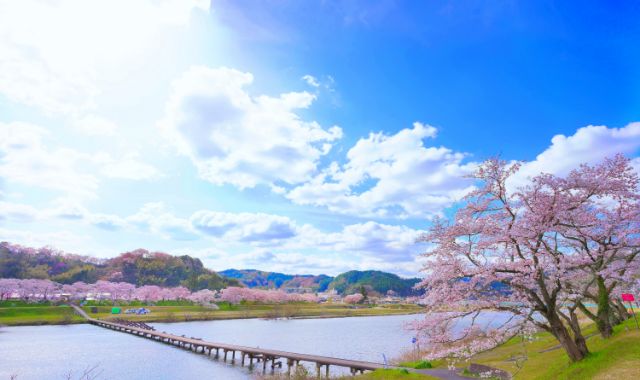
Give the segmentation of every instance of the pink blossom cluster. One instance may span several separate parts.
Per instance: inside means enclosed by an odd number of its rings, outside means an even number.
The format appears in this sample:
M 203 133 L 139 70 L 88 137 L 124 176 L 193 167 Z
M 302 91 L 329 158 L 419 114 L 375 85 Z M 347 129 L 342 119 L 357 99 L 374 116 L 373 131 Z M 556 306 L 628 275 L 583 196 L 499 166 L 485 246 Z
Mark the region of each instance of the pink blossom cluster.
M 117 282 L 99 281 L 93 284 L 87 284 L 83 282 L 78 282 L 71 284 L 60 284 L 49 280 L 29 279 L 0 279 L 0 300 L 18 299 L 30 302 L 47 301 L 68 298 L 75 300 L 87 299 L 121 301 L 131 301 L 135 300 L 149 302 L 154 302 L 164 300 L 176 300 L 183 299 L 198 302 L 212 302 L 216 293 L 209 290 L 205 290 L 192 293 L 186 287 L 161 287 L 153 285 L 147 285 L 139 287 L 125 282 Z
M 478 352 L 491 348 L 519 334 L 530 335 L 534 329 L 546 330 L 556 337 L 572 361 L 581 360 L 588 352 L 576 315 L 578 309 L 588 314 L 585 304 L 598 303 L 598 313 L 587 316 L 600 322 L 601 333 L 606 334 L 606 324 L 616 316 L 610 310 L 619 310 L 617 294 L 622 290 L 635 288 L 640 270 L 640 196 L 638 191 L 639 179 L 629 160 L 621 155 L 594 166 L 583 165 L 563 177 L 543 173 L 531 179 L 526 185 L 516 189 L 514 176 L 521 166 L 493 159 L 483 163 L 477 172 L 478 188 L 468 195 L 451 220 L 436 220 L 430 230 L 422 239 L 432 247 L 426 252 L 425 279 L 418 285 L 427 291 L 421 301 L 427 312 L 424 320 L 414 325 L 420 338 L 430 349 L 429 358 L 466 358 Z M 499 324 L 488 324 L 486 314 L 499 311 L 507 318 Z
M 361 302 L 364 298 L 364 296 L 363 295 L 359 293 L 355 293 L 355 294 L 348 295 L 343 298 L 343 302 L 349 304 L 356 304 Z
M 269 290 L 234 287 L 228 287 L 220 291 L 220 299 L 233 304 L 237 304 L 243 301 L 261 303 L 276 303 L 299 302 L 306 302 L 315 303 L 319 302 L 319 298 L 315 294 L 309 293 L 297 294 L 299 293 L 287 293 L 281 290 Z

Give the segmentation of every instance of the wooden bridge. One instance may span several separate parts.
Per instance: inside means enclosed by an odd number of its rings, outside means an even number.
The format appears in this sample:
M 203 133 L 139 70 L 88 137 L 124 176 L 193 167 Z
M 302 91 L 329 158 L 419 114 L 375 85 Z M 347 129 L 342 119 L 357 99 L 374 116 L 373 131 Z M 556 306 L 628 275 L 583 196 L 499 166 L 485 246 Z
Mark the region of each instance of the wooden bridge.
M 359 361 L 307 354 L 302 354 L 283 351 L 204 341 L 197 338 L 189 338 L 142 328 L 92 318 L 79 307 L 72 305 L 72 307 L 90 323 L 105 328 L 134 335 L 179 347 L 197 353 L 210 356 L 214 353 L 216 359 L 230 360 L 232 364 L 236 364 L 236 352 L 238 356 L 238 363 L 244 367 L 245 361 L 250 368 L 254 368 L 254 360 L 256 365 L 262 364 L 263 372 L 266 372 L 268 364 L 271 370 L 282 367 L 285 360 L 287 367 L 287 372 L 290 376 L 293 367 L 298 365 L 302 362 L 315 363 L 317 378 L 320 378 L 324 369 L 325 376 L 329 378 L 329 367 L 333 366 L 349 368 L 352 375 L 366 371 L 385 368 L 384 364 L 363 361 Z

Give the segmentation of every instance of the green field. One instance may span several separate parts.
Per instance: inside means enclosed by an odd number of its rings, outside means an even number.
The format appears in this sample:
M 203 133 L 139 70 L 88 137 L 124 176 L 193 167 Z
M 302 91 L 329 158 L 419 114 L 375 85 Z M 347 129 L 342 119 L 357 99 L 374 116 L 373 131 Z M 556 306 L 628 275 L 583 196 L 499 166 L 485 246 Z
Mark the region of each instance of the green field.
M 102 304 L 97 307 L 97 313 L 92 313 L 92 306 L 86 306 L 82 308 L 91 316 L 100 319 L 125 318 L 129 320 L 152 322 L 176 322 L 202 320 L 236 319 L 247 318 L 293 318 L 316 317 L 340 317 L 406 314 L 420 312 L 420 307 L 413 305 L 390 305 L 356 308 L 342 304 L 314 304 L 302 303 L 275 305 L 252 304 L 248 305 L 234 305 L 222 304 L 218 310 L 192 304 L 166 303 L 162 305 L 144 306 L 152 311 L 149 315 L 111 314 L 111 305 Z M 1 302 L 0 307 L 0 325 L 14 326 L 19 325 L 28 325 L 82 323 L 83 319 L 74 313 L 70 306 L 59 306 L 44 304 L 27 304 L 16 302 Z M 142 306 L 138 303 L 132 306 L 124 305 L 119 306 L 123 312 L 126 308 Z
M 30 305 L 28 306 L 21 305 L 12 307 L 0 307 L 0 325 L 7 325 L 11 326 L 20 325 L 64 324 L 75 323 L 83 323 L 84 319 L 77 315 L 71 307 L 67 306 Z

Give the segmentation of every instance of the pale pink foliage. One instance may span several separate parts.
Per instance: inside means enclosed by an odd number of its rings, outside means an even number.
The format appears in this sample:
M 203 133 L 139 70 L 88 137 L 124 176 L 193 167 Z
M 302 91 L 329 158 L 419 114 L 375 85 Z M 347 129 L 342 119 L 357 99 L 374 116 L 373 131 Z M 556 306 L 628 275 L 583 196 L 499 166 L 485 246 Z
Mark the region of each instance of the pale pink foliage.
M 356 304 L 361 302 L 364 298 L 364 296 L 363 295 L 359 293 L 355 293 L 355 294 L 348 295 L 343 298 L 343 302 L 349 304 Z
M 151 285 L 136 287 L 132 284 L 121 282 L 98 281 L 93 284 L 87 284 L 83 282 L 62 285 L 48 280 L 24 279 L 0 279 L 0 301 L 12 298 L 19 299 L 29 302 L 35 302 L 59 299 L 63 297 L 67 297 L 73 300 L 80 300 L 89 298 L 98 300 L 127 301 L 138 300 L 148 302 L 154 302 L 162 300 L 170 300 L 191 299 L 195 293 L 201 298 L 216 293 L 207 290 L 191 293 L 186 287 L 162 287 Z
M 234 287 L 229 287 L 221 290 L 220 295 L 221 300 L 234 304 L 239 303 L 243 301 L 261 303 L 276 303 L 299 302 L 317 302 L 320 300 L 314 295 L 287 293 L 281 290 L 269 290 Z
M 586 344 L 580 341 L 581 331 L 574 311 L 593 287 L 594 278 L 602 276 L 613 291 L 616 284 L 629 282 L 637 272 L 639 210 L 637 192 L 638 178 L 625 157 L 617 156 L 593 167 L 584 165 L 564 177 L 542 174 L 532 179 L 528 185 L 519 189 L 509 189 L 509 178 L 519 169 L 519 164 L 510 165 L 497 159 L 487 160 L 475 175 L 482 185 L 466 197 L 463 204 L 451 221 L 437 220 L 423 240 L 432 244 L 432 248 L 426 253 L 425 280 L 419 285 L 427 291 L 421 302 L 426 308 L 426 318 L 415 326 L 421 339 L 431 348 L 430 358 L 464 358 L 497 345 L 519 333 L 529 334 L 534 327 L 551 332 L 557 338 L 572 360 L 580 360 L 587 352 Z M 497 310 L 509 316 L 504 323 L 491 325 L 483 322 L 482 314 Z
M 208 289 L 204 289 L 190 294 L 187 298 L 189 300 L 197 303 L 204 304 L 208 304 L 214 302 L 214 301 L 216 297 L 217 293 L 216 291 L 212 291 Z

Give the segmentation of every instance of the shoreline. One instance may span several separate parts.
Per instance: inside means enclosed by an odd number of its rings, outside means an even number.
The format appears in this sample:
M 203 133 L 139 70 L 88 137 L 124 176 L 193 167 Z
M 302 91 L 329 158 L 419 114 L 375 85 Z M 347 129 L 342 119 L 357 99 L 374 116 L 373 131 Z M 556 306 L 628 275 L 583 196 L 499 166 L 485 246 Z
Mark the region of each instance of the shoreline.
M 226 311 L 211 311 L 188 314 L 189 310 L 183 311 L 181 315 L 174 315 L 170 312 L 159 312 L 142 316 L 137 315 L 97 313 L 92 316 L 107 321 L 111 319 L 120 318 L 149 323 L 171 323 L 194 322 L 225 320 L 255 319 L 272 320 L 292 320 L 338 318 L 363 317 L 379 317 L 399 315 L 415 315 L 423 313 L 420 308 L 408 307 L 404 304 L 405 308 L 384 308 L 376 307 L 370 308 L 340 309 L 328 311 L 321 308 L 303 311 L 296 315 L 288 316 L 270 316 L 271 310 L 253 309 Z M 69 313 L 70 309 L 64 309 L 65 314 L 60 314 L 57 318 L 45 319 L 47 318 L 37 319 L 37 315 L 33 318 L 18 318 L 8 321 L 0 315 L 0 332 L 2 327 L 50 326 L 61 326 L 87 323 L 84 319 L 75 313 Z

